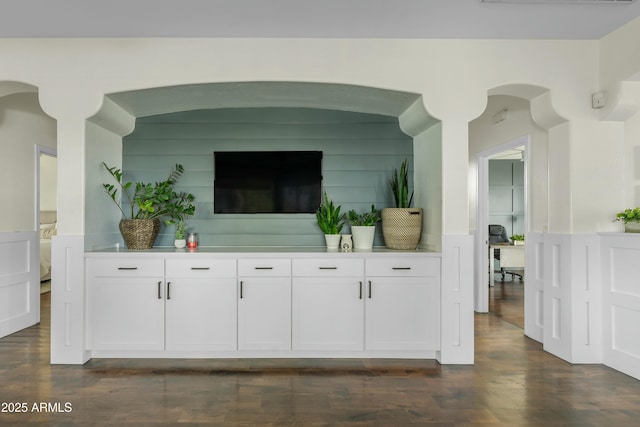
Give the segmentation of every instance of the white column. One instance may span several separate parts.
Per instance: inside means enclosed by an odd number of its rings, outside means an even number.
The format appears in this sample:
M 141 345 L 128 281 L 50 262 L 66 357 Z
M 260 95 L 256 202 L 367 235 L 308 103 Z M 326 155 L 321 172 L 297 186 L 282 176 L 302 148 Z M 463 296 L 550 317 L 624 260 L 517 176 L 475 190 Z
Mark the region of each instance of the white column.
M 58 119 L 58 235 L 52 241 L 51 341 L 51 363 L 83 364 L 90 358 L 85 353 L 85 299 L 84 272 L 84 216 L 85 182 L 84 165 L 85 121 L 82 117 L 72 120 Z
M 469 235 L 468 158 L 468 120 L 442 120 L 442 171 L 443 213 L 441 306 L 441 344 L 438 359 L 440 363 L 451 364 L 471 364 L 474 360 L 474 341 L 473 270 L 474 263 L 473 236 Z
M 86 329 L 85 308 L 84 256 L 85 196 L 85 161 L 86 119 L 94 114 L 100 105 L 103 96 L 91 96 L 88 91 L 80 90 L 69 83 L 69 88 L 61 84 L 54 87 L 43 87 L 40 92 L 40 101 L 44 111 L 57 120 L 58 197 L 58 235 L 52 239 L 51 339 L 51 364 L 83 364 L 89 359 L 85 343 Z

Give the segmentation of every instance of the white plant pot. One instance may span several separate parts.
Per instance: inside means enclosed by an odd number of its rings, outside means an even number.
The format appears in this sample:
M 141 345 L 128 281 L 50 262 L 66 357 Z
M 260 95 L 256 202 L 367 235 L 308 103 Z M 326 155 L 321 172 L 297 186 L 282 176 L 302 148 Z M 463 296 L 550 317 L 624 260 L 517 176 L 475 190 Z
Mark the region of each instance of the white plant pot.
M 354 249 L 359 250 L 371 250 L 373 246 L 373 243 L 375 235 L 375 226 L 351 226 L 351 228 L 353 239 L 353 245 Z
M 186 240 L 184 239 L 175 239 L 174 242 L 174 246 L 179 249 L 187 247 L 186 246 Z
M 628 233 L 640 233 L 640 222 L 629 222 L 625 224 L 625 232 Z
M 327 249 L 332 250 L 338 250 L 338 249 L 340 242 L 341 235 L 339 234 L 325 234 L 325 238 Z

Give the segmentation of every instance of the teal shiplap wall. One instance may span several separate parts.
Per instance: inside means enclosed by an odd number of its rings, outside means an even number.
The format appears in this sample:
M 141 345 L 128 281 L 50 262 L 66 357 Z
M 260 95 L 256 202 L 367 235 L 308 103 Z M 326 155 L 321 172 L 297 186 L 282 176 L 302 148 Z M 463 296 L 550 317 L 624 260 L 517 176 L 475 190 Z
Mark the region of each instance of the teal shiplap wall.
M 323 150 L 323 188 L 334 202 L 342 206 L 343 212 L 353 208 L 359 211 L 369 210 L 372 203 L 378 208 L 391 207 L 394 202 L 387 183 L 394 168 L 399 168 L 405 158 L 409 160 L 411 178 L 413 161 L 413 140 L 400 130 L 397 118 L 377 115 L 330 110 L 297 108 L 242 108 L 191 111 L 139 118 L 134 131 L 123 140 L 123 168 L 127 180 L 152 182 L 166 178 L 174 163 L 181 163 L 186 170 L 176 188 L 193 193 L 196 198 L 196 215 L 186 221 L 190 230 L 199 233 L 200 244 L 206 246 L 324 246 L 324 238 L 313 214 L 213 214 L 213 151 Z M 155 246 L 173 246 L 173 227 L 163 226 Z M 375 246 L 383 246 L 380 224 L 378 225 Z M 350 231 L 347 225 L 342 233 Z

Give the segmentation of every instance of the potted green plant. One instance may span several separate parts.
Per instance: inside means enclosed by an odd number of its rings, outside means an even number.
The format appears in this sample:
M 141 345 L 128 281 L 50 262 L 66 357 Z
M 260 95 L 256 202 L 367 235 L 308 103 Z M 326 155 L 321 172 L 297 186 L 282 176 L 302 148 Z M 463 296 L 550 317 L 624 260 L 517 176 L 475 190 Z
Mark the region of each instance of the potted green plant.
M 422 208 L 411 208 L 413 197 L 413 191 L 409 196 L 408 171 L 408 162 L 406 158 L 402 164 L 400 170 L 395 169 L 390 180 L 390 185 L 394 199 L 395 208 L 382 208 L 382 226 L 383 234 L 386 246 L 391 249 L 408 250 L 415 250 L 420 242 L 422 227 L 422 222 L 423 212 Z
M 372 203 L 370 211 L 359 214 L 354 210 L 350 210 L 348 213 L 348 219 L 350 224 L 353 237 L 353 248 L 359 250 L 372 250 L 375 233 L 375 225 L 382 219 Z
M 180 249 L 186 247 L 186 242 L 185 235 L 187 227 L 183 220 L 178 220 L 175 224 L 176 226 L 175 231 L 175 235 L 174 246 Z
M 316 212 L 316 217 L 318 225 L 325 235 L 326 244 L 328 249 L 337 249 L 340 242 L 340 232 L 344 226 L 346 214 L 342 213 L 341 215 L 341 206 L 334 206 L 333 201 L 328 199 L 326 191 L 324 193 L 324 199 Z
M 514 234 L 511 236 L 511 240 L 512 240 L 514 245 L 524 245 L 525 236 L 522 234 Z
M 617 213 L 615 221 L 623 222 L 625 227 L 625 232 L 632 233 L 640 233 L 640 206 L 632 209 L 625 209 L 624 211 Z
M 172 188 L 184 172 L 183 165 L 175 164 L 166 180 L 154 183 L 132 182 L 124 182 L 122 170 L 118 168 L 109 166 L 103 161 L 104 167 L 114 180 L 114 184 L 103 183 L 104 191 L 109 195 L 121 212 L 123 217 L 120 222 L 119 227 L 128 248 L 136 250 L 148 249 L 152 247 L 160 229 L 161 219 L 168 225 L 173 224 L 195 213 L 194 195 L 184 192 L 177 192 Z M 129 207 L 126 212 L 123 206 L 122 196 Z

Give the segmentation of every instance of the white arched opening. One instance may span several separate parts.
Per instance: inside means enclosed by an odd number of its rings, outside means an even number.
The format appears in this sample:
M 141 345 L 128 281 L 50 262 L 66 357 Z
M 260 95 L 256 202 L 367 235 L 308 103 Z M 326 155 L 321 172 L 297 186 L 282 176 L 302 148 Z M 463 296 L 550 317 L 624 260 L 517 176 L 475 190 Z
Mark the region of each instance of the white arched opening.
M 545 316 L 544 273 L 542 269 L 542 235 L 552 228 L 566 229 L 570 223 L 570 209 L 566 206 L 568 202 L 569 180 L 558 175 L 567 169 L 549 167 L 556 161 L 568 162 L 568 150 L 569 140 L 567 130 L 559 131 L 566 122 L 553 108 L 549 91 L 541 87 L 529 85 L 509 85 L 491 89 L 489 93 L 493 110 L 488 109 L 482 116 L 470 125 L 470 181 L 476 185 L 470 185 L 470 219 L 474 221 L 476 257 L 475 264 L 475 310 L 479 312 L 488 311 L 488 217 L 488 159 L 493 155 L 508 148 L 524 146 L 524 199 L 526 255 L 525 260 L 525 334 L 543 343 Z M 558 200 L 561 206 L 549 206 L 551 200 Z M 514 111 L 510 111 L 505 105 L 514 105 Z
M 428 217 L 424 228 L 424 245 L 431 250 L 439 250 L 441 229 L 440 221 L 442 206 L 438 193 L 429 189 L 441 182 L 440 176 L 435 176 L 441 168 L 429 168 L 426 163 L 436 161 L 432 158 L 425 160 L 432 148 L 441 144 L 440 133 L 428 131 L 439 121 L 427 113 L 420 94 L 344 84 L 296 82 L 232 82 L 173 86 L 123 92 L 107 95 L 99 112 L 89 119 L 88 130 L 96 133 L 87 140 L 88 187 L 99 185 L 100 174 L 91 172 L 97 159 L 107 159 L 108 164 L 121 164 L 122 137 L 134 131 L 137 120 L 185 112 L 247 109 L 252 108 L 293 108 L 314 109 L 385 116 L 395 118 L 402 132 L 413 138 L 413 145 L 419 156 L 413 166 L 414 180 L 426 182 L 431 187 L 416 185 L 415 201 L 435 214 Z M 111 212 L 101 199 L 88 194 L 87 209 L 87 248 L 109 245 L 117 233 L 106 234 L 90 224 L 89 218 L 95 218 L 98 212 Z M 116 230 L 116 219 L 112 217 L 110 225 L 102 228 Z M 440 162 L 436 149 L 434 156 Z
M 39 263 L 41 256 L 47 260 L 51 254 L 44 244 L 43 252 L 38 252 L 41 245 L 39 221 L 40 215 L 38 193 L 40 188 L 38 178 L 39 152 L 54 152 L 56 145 L 56 122 L 43 112 L 38 99 L 38 88 L 32 85 L 14 81 L 0 82 L 0 138 L 3 154 L 0 163 L 3 180 L 6 184 L 0 191 L 0 195 L 7 208 L 0 213 L 0 257 L 3 261 L 0 266 L 0 277 L 4 278 L 0 284 L 0 298 L 4 303 L 0 305 L 0 337 L 10 334 L 35 324 L 40 321 L 40 278 L 46 278 L 46 274 L 41 267 L 49 263 Z M 51 195 L 52 206 L 55 206 L 55 194 Z

